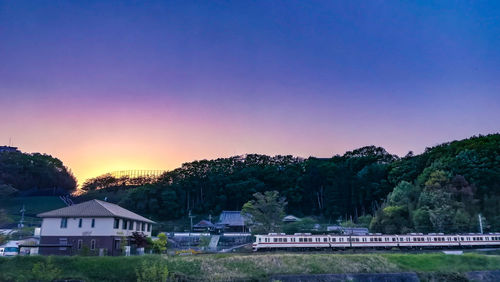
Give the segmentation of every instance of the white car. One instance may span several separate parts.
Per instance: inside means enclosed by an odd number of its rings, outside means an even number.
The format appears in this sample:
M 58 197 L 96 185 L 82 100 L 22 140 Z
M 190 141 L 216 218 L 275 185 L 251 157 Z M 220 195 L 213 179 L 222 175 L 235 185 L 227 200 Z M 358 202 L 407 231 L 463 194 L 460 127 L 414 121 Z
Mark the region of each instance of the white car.
M 6 256 L 4 257 L 13 256 L 17 256 L 19 252 L 18 242 L 16 241 L 10 241 L 12 242 L 8 242 L 7 244 L 0 247 L 0 256 Z

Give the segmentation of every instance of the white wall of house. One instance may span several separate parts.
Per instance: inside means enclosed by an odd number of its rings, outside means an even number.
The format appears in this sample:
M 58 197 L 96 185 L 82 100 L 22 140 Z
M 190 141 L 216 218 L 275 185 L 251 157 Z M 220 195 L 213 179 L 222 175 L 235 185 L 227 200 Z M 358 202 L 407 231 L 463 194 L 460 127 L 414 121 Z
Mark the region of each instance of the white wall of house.
M 129 236 L 136 231 L 136 224 L 141 222 L 134 221 L 134 227 L 131 231 L 127 225 L 127 229 L 122 229 L 124 219 L 120 219 L 118 229 L 114 228 L 114 217 L 104 218 L 95 218 L 95 223 L 94 227 L 91 226 L 92 218 L 82 218 L 82 226 L 79 228 L 79 222 L 80 218 L 75 218 L 71 217 L 67 219 L 67 228 L 61 228 L 61 222 L 62 218 L 43 218 L 41 229 L 41 236 Z M 145 231 L 139 230 L 147 236 L 151 236 L 151 231 L 148 232 L 146 226 Z M 129 224 L 132 220 L 128 220 Z

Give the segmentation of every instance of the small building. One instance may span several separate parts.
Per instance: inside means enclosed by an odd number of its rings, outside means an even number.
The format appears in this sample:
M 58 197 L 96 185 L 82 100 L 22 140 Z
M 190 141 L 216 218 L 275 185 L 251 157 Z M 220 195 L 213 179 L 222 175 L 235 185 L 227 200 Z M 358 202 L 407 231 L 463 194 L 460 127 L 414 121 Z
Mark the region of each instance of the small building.
M 215 229 L 215 225 L 211 222 L 207 220 L 201 220 L 201 221 L 194 225 L 193 227 L 193 231 L 198 232 L 207 232 L 212 231 Z
M 336 225 L 332 226 L 328 226 L 327 229 L 328 232 L 334 232 L 346 235 L 367 235 L 370 233 L 369 232 L 368 228 L 360 227 L 344 227 Z
M 219 217 L 219 222 L 217 222 L 216 227 L 216 228 L 221 229 L 225 232 L 247 232 L 248 230 L 245 224 L 245 222 L 243 216 L 241 215 L 241 211 L 222 211 L 221 215 Z
M 284 217 L 282 221 L 285 223 L 289 223 L 296 222 L 301 220 L 300 218 L 296 217 L 293 215 L 288 215 Z
M 19 152 L 18 148 L 17 147 L 7 146 L 0 146 L 0 153 L 5 152 Z
M 122 239 L 131 236 L 133 232 L 140 232 L 147 236 L 151 236 L 152 226 L 155 222 L 114 204 L 98 200 L 92 200 L 86 202 L 42 213 L 37 215 L 43 219 L 41 227 L 39 253 L 45 255 L 66 255 L 77 254 L 85 250 L 96 254 L 119 255 L 122 251 Z

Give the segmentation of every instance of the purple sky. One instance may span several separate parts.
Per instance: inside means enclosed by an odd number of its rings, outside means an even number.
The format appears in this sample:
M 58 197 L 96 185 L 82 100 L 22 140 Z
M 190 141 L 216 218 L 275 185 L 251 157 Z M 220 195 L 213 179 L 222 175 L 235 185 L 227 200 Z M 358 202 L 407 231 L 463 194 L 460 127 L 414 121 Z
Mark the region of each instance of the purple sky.
M 9 138 L 24 151 L 49 153 L 62 159 L 81 180 L 110 171 L 125 169 L 171 169 L 194 159 L 213 158 L 247 153 L 286 154 L 326 157 L 366 145 L 382 146 L 392 153 L 403 155 L 410 150 L 421 152 L 427 147 L 455 139 L 500 131 L 500 2 L 435 1 L 417 4 L 392 1 L 131 1 L 0 1 L 0 144 L 9 142 Z

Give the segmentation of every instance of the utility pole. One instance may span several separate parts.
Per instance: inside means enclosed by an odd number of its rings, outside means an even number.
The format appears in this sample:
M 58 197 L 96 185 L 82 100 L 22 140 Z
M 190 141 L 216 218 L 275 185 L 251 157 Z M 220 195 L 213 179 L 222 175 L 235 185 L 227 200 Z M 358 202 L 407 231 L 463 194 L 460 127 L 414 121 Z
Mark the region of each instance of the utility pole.
M 192 232 L 193 226 L 193 220 L 194 216 L 191 214 L 191 210 L 189 210 L 190 225 L 190 232 Z
M 480 233 L 483 234 L 483 230 L 482 219 L 482 217 L 480 213 L 478 216 L 479 217 L 479 221 Z
M 25 207 L 23 203 L 23 206 L 21 210 L 20 209 L 21 214 L 21 218 L 19 224 L 18 223 L 18 228 L 23 228 L 24 226 L 24 219 Z

